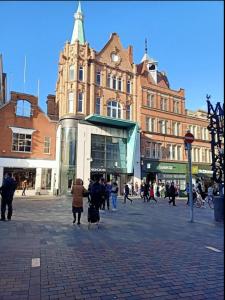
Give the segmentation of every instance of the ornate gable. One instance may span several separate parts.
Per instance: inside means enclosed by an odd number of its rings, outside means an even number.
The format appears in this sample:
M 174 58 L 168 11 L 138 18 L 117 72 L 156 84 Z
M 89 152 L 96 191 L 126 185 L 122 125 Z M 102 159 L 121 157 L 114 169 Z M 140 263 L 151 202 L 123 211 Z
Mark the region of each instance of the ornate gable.
M 115 68 L 119 68 L 120 70 L 132 72 L 133 70 L 132 68 L 133 60 L 131 47 L 128 47 L 128 50 L 123 48 L 118 35 L 115 33 L 113 33 L 110 38 L 110 39 L 104 47 L 100 52 L 96 54 L 96 60 L 101 63 L 106 64 L 111 67 Z

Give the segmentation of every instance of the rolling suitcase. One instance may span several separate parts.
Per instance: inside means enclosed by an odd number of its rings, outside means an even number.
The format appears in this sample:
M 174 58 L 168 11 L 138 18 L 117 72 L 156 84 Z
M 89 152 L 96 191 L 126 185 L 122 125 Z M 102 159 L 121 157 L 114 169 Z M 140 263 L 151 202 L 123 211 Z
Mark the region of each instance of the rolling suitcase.
M 92 204 L 88 209 L 88 228 L 90 228 L 90 224 L 93 223 L 97 223 L 98 228 L 99 226 L 98 224 L 100 219 L 99 210 L 97 210 Z

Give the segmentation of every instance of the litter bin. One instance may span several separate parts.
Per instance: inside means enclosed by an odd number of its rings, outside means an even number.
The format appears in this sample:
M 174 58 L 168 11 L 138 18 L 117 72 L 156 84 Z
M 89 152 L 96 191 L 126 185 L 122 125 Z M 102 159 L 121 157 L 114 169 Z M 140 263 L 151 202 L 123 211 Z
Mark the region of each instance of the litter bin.
M 222 196 L 215 196 L 214 199 L 214 215 L 215 221 L 220 222 L 224 222 L 224 197 Z

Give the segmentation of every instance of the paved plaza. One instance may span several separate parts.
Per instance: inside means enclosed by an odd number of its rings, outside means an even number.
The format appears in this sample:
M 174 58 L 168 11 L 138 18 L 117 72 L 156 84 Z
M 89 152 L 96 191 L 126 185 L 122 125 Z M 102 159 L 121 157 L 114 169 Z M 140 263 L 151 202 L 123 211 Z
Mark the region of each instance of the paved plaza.
M 100 229 L 94 223 L 89 231 L 87 224 L 87 203 L 85 203 L 84 213 L 81 220 L 82 226 L 72 225 L 71 198 L 49 197 L 40 196 L 31 198 L 14 198 L 14 213 L 12 221 L 0 222 L 0 300 L 38 300 L 63 299 L 67 300 L 84 299 L 98 300 L 125 299 L 135 300 L 142 299 L 167 300 L 172 299 L 203 299 L 218 300 L 224 298 L 224 253 L 223 224 L 215 222 L 213 212 L 210 208 L 195 209 L 194 214 L 195 223 L 190 223 L 190 213 L 185 200 L 178 200 L 176 208 L 168 205 L 168 201 L 161 199 L 156 203 L 145 203 L 140 199 L 134 199 L 133 204 L 127 203 L 122 205 L 122 198 L 119 199 L 118 212 L 107 211 L 101 215 Z

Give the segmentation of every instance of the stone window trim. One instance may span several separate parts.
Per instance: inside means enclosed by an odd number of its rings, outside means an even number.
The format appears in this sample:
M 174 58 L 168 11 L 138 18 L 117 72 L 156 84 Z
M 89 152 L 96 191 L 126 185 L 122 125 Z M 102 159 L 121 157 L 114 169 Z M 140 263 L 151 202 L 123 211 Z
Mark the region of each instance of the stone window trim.
M 32 151 L 32 133 L 37 130 L 33 129 L 24 128 L 16 127 L 9 127 L 12 131 L 12 152 L 16 152 L 31 153 Z M 30 148 L 30 151 L 26 150 L 26 148 Z M 20 150 L 20 148 L 23 148 L 23 150 Z M 18 149 L 13 149 L 16 148 Z

